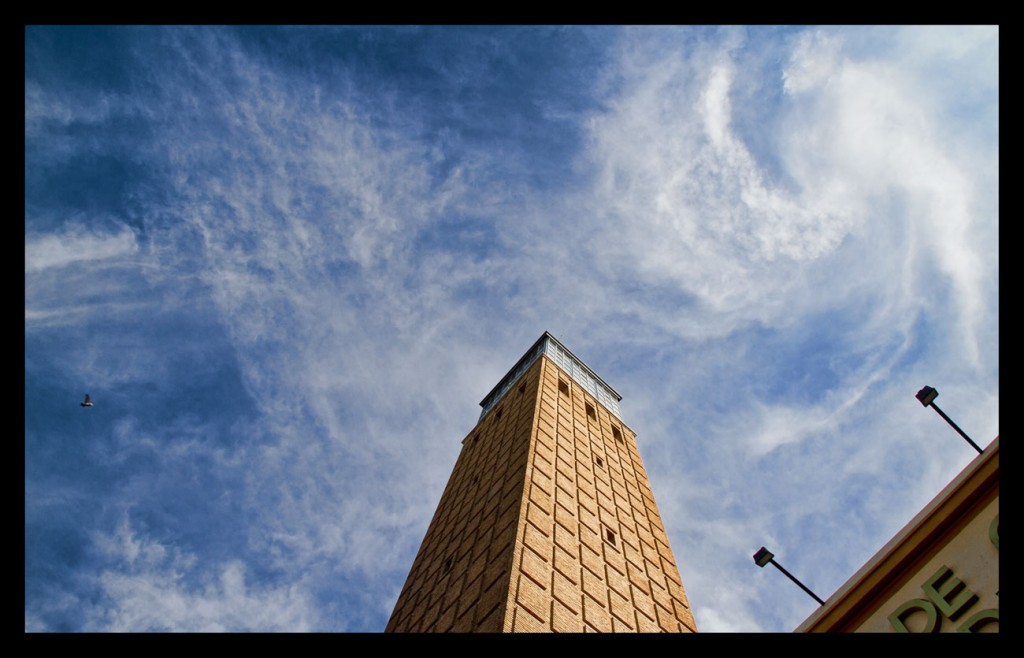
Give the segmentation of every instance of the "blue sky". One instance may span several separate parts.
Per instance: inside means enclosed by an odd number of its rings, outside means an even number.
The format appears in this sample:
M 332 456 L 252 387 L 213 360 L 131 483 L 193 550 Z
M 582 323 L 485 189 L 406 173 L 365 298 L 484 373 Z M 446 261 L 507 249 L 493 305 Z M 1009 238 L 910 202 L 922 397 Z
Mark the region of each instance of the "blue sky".
M 817 604 L 773 569 L 758 570 L 750 557 L 761 546 L 826 599 L 974 457 L 975 452 L 913 395 L 926 383 L 939 389 L 941 407 L 983 447 L 998 434 L 998 27 L 130 27 L 35 27 L 25 30 L 25 630 L 32 631 L 382 631 L 481 399 L 543 331 L 549 330 L 623 395 L 622 417 L 634 429 L 700 631 L 791 631 Z

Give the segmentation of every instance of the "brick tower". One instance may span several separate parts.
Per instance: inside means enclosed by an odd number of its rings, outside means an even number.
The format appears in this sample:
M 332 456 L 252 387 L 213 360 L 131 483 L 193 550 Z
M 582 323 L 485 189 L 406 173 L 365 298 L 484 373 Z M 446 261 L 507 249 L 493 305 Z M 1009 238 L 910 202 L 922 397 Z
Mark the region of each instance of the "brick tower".
M 481 402 L 483 409 L 476 427 L 464 438 L 457 462 L 387 625 L 387 632 L 696 632 L 696 626 L 635 441 L 635 433 L 619 419 L 619 395 L 547 331 Z

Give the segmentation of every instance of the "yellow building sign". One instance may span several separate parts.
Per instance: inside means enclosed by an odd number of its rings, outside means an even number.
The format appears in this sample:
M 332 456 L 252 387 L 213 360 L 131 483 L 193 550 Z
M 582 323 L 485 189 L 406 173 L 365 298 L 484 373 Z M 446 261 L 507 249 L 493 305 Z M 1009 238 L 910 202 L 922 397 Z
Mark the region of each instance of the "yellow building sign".
M 998 632 L 998 510 L 999 441 L 998 437 L 899 533 L 817 610 L 797 628 L 797 632 Z

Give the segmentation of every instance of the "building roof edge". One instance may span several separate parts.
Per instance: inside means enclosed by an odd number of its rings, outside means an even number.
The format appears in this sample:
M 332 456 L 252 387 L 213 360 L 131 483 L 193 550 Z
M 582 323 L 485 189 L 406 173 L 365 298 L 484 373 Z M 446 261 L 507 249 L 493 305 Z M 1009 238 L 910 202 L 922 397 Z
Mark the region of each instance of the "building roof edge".
M 621 401 L 622 396 L 598 375 L 588 365 L 546 329 L 542 334 L 524 353 L 480 402 L 480 407 L 485 407 L 492 397 L 499 393 L 508 379 L 512 377 L 524 362 L 530 358 L 538 347 L 546 340 L 551 340 L 559 346 L 574 359 L 597 381 L 611 392 L 615 397 L 617 401 Z

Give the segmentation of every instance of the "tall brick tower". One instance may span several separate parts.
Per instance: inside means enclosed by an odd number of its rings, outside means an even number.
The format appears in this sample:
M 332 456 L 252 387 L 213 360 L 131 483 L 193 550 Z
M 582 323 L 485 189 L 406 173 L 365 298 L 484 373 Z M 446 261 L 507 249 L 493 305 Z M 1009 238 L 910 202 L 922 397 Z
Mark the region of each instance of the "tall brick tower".
M 546 331 L 482 401 L 483 410 L 476 426 L 464 439 L 457 462 L 387 625 L 387 632 L 696 632 L 696 626 L 635 441 L 635 433 L 619 419 L 619 394 Z

